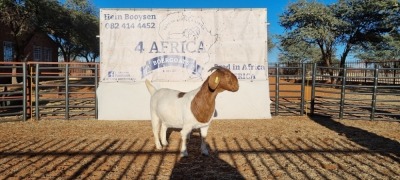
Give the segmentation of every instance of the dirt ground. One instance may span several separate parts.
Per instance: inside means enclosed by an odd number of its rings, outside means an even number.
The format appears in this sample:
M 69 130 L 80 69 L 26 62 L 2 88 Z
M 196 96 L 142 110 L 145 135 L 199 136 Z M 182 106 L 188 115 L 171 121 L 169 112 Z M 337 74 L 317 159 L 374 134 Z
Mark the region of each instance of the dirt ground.
M 366 121 L 334 120 L 322 117 L 311 119 L 305 116 L 296 116 L 282 117 L 278 116 L 264 120 L 217 120 L 212 122 L 207 139 L 211 153 L 208 157 L 201 155 L 199 132 L 194 130 L 188 145 L 189 156 L 185 158 L 179 158 L 180 135 L 178 130 L 169 130 L 169 146 L 162 150 L 155 150 L 150 121 L 49 120 L 0 123 L 0 179 L 400 179 L 400 123 L 385 121 Z

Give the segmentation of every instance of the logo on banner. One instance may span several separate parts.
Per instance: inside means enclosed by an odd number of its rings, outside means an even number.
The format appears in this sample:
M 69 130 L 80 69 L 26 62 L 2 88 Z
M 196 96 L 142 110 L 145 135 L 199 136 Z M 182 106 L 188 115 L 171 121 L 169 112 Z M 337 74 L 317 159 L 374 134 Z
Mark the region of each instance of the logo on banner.
M 202 18 L 191 15 L 189 12 L 175 12 L 167 15 L 159 24 L 158 35 L 162 41 L 152 43 L 148 53 L 150 54 L 155 53 L 162 53 L 165 55 L 154 57 L 149 60 L 147 60 L 145 65 L 141 67 L 141 77 L 142 79 L 159 69 L 167 67 L 173 68 L 186 69 L 190 75 L 201 79 L 204 65 L 210 61 L 209 50 L 215 43 L 217 39 L 217 35 L 212 35 L 210 30 L 207 29 Z M 136 50 L 143 52 L 144 46 L 149 47 L 143 43 L 145 42 L 141 42 L 136 46 Z M 179 79 L 186 75 L 177 73 L 176 76 L 168 76 L 170 79 L 179 78 Z M 192 54 L 193 57 L 188 57 L 184 55 L 175 55 L 178 54 Z
M 180 67 L 186 69 L 191 72 L 191 74 L 196 76 L 200 78 L 203 70 L 203 67 L 199 66 L 194 59 L 188 58 L 184 56 L 174 55 L 163 55 L 165 56 L 161 56 L 153 58 L 147 61 L 145 66 L 141 67 L 141 72 L 142 78 L 152 73 L 152 71 L 165 67 Z
M 107 80 L 122 81 L 133 81 L 136 79 L 131 76 L 130 72 L 114 71 L 112 70 L 107 72 L 107 78 L 106 78 Z M 103 80 L 105 80 L 104 77 Z
M 193 16 L 188 12 L 176 12 L 167 15 L 167 17 L 160 22 L 159 34 L 162 39 L 167 40 L 174 40 L 195 41 L 199 39 L 204 39 L 204 36 L 212 36 L 210 31 L 206 27 L 202 18 Z M 215 42 L 215 38 L 208 38 L 209 39 L 214 39 Z M 208 43 L 211 44 L 213 43 Z

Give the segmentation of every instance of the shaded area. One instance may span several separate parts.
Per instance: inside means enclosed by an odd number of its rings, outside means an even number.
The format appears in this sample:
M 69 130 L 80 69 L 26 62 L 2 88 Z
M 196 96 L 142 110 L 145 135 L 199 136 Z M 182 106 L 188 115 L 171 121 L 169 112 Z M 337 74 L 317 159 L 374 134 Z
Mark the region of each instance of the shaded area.
M 371 179 L 377 179 L 400 176 L 400 166 L 398 159 L 386 152 L 385 147 L 371 151 L 358 146 L 350 141 L 343 139 L 319 138 L 271 138 L 265 137 L 249 138 L 215 137 L 210 140 L 212 152 L 210 157 L 201 156 L 196 138 L 192 138 L 189 144 L 189 158 L 179 158 L 178 141 L 174 140 L 167 149 L 160 151 L 154 150 L 153 139 L 44 139 L 15 141 L 11 140 L 1 140 L 0 145 L 0 179 L 14 178 L 23 179 L 27 178 L 64 179 L 186 179 L 270 179 L 280 178 L 288 179 L 310 179 L 331 178 L 346 179 L 350 178 Z
M 210 152 L 210 156 L 201 155 L 200 144 L 201 146 L 201 141 L 200 132 L 195 130 L 192 134 L 188 144 L 188 151 L 189 155 L 188 157 L 180 158 L 178 162 L 177 161 L 171 173 L 170 179 L 245 179 L 236 169 L 226 162 L 218 157 L 218 153 L 217 155 L 216 152 Z
M 336 121 L 324 118 L 312 120 L 306 117 L 293 116 L 289 117 L 285 116 L 266 120 L 219 120 L 212 123 L 207 140 L 211 154 L 208 158 L 201 155 L 199 132 L 194 131 L 188 145 L 189 158 L 179 158 L 179 150 L 181 141 L 180 132 L 172 129 L 168 132 L 169 146 L 161 150 L 156 150 L 150 121 L 34 121 L 7 123 L 0 123 L 0 179 L 201 179 L 338 179 L 395 179 L 400 176 L 400 167 L 399 156 L 396 150 L 398 146 L 400 123 L 396 122 L 350 121 Z
M 319 124 L 327 128 L 336 132 L 340 135 L 345 137 L 351 141 L 361 146 L 366 148 L 371 151 L 381 152 L 383 154 L 390 157 L 397 162 L 400 162 L 400 142 L 384 137 L 380 136 L 376 134 L 362 129 L 357 127 L 347 126 L 339 122 L 334 120 L 330 117 L 326 116 L 314 116 L 309 117 Z

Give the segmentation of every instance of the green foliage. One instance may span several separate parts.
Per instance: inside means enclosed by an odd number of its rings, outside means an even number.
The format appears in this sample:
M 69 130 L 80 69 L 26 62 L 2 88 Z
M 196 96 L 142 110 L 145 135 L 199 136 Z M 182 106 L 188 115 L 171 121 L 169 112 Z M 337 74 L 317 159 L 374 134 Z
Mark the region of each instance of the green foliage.
M 276 45 L 274 44 L 271 38 L 271 36 L 268 36 L 267 45 L 268 49 L 268 53 L 269 52 L 273 51 L 271 50 L 274 49 Z
M 386 14 L 387 20 L 380 25 L 379 26 L 383 28 L 388 28 L 389 32 L 384 33 L 380 36 L 378 41 L 372 41 L 360 43 L 356 48 L 356 57 L 366 62 L 372 62 L 395 61 L 400 61 L 400 17 L 399 2 L 395 2 L 389 1 L 392 3 L 386 6 L 388 6 L 385 11 L 382 11 L 382 14 Z M 384 2 L 380 2 L 381 5 Z
M 320 58 L 314 56 L 316 55 L 309 54 L 305 59 L 311 61 L 319 59 L 329 66 L 332 62 L 332 56 L 335 50 L 334 46 L 336 42 L 336 28 L 341 22 L 334 15 L 330 8 L 320 3 L 314 1 L 312 2 L 301 0 L 288 6 L 286 10 L 280 18 L 280 24 L 288 31 L 279 37 L 281 46 L 284 51 L 290 51 L 284 54 L 294 55 L 301 52 L 307 52 L 311 53 L 315 51 L 316 46 L 320 52 Z M 292 47 L 294 46 L 300 46 L 298 47 Z
M 98 27 L 99 23 L 94 6 L 87 0 L 67 0 L 63 7 L 58 0 L 0 0 L 0 21 L 11 28 L 10 35 L 15 39 L 16 59 L 20 60 L 27 56 L 23 51 L 35 33 L 40 32 L 46 33 L 58 44 L 61 54 L 64 58 L 64 61 L 68 61 L 82 55 L 91 56 L 91 62 L 98 56 L 99 52 L 98 41 L 95 36 L 99 34 Z
M 366 62 L 373 62 L 394 61 L 400 61 L 400 37 L 397 33 L 397 35 L 387 35 L 383 37 L 384 40 L 378 43 L 372 43 L 366 44 L 362 47 L 358 46 L 358 52 L 356 56 L 357 58 L 361 59 Z
M 94 6 L 90 0 L 66 0 L 65 4 L 64 5 L 65 8 L 71 10 L 85 14 L 92 15 L 96 16 L 98 13 L 94 7 Z
M 280 47 L 281 54 L 279 56 L 279 62 L 288 63 L 316 63 L 320 62 L 322 58 L 321 55 L 319 48 L 314 45 L 309 44 L 303 41 L 302 41 L 297 44 L 289 46 L 284 46 Z
M 99 23 L 94 6 L 91 5 L 88 1 L 84 0 L 67 0 L 63 6 L 59 5 L 59 7 L 52 9 L 58 12 L 61 15 L 50 20 L 49 19 L 50 24 L 48 27 L 47 31 L 51 36 L 55 42 L 59 45 L 60 50 L 60 54 L 63 55 L 65 61 L 75 60 L 77 56 L 82 56 L 88 61 L 93 61 L 97 58 L 99 54 L 98 41 L 95 36 L 99 34 Z M 93 58 L 88 58 L 90 56 Z
M 346 60 L 347 55 L 357 46 L 366 47 L 372 44 L 379 44 L 388 39 L 386 37 L 389 33 L 398 28 L 398 11 L 399 11 L 398 6 L 399 2 L 396 0 L 367 0 L 369 1 L 361 0 L 339 0 L 339 2 L 331 7 L 335 13 L 337 17 L 341 19 L 344 23 L 338 27 L 339 35 L 337 38 L 341 45 L 345 47 L 341 55 L 341 66 L 343 66 Z
M 37 16 L 37 12 L 39 7 L 37 5 L 37 0 L 1 0 L 0 7 L 0 21 L 8 27 L 10 28 L 10 32 L 1 32 L 7 34 L 11 36 L 14 40 L 15 56 L 16 60 L 23 60 L 28 56 L 23 53 L 25 47 L 33 36 L 37 31 L 38 27 Z
M 326 66 L 331 66 L 337 48 L 340 46 L 344 47 L 340 55 L 341 66 L 343 66 L 349 53 L 356 50 L 355 47 L 360 47 L 365 48 L 386 49 L 386 50 L 395 49 L 398 42 L 392 38 L 395 31 L 399 32 L 399 13 L 398 0 L 340 0 L 336 3 L 329 6 L 313 1 L 300 0 L 297 2 L 289 5 L 280 18 L 281 25 L 286 29 L 286 33 L 279 37 L 284 54 L 296 54 L 306 47 L 319 47 L 322 61 Z M 358 52 L 361 52 L 360 48 L 357 48 Z M 290 46 L 301 46 L 296 48 Z

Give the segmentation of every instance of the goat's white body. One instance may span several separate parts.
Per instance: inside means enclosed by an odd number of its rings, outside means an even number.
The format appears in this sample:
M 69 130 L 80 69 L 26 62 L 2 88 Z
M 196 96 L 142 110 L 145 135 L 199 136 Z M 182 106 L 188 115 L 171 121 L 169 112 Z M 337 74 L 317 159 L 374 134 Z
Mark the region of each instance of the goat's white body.
M 191 91 L 186 93 L 182 98 L 177 98 L 180 91 L 169 89 L 164 88 L 158 90 L 152 95 L 150 104 L 151 110 L 150 109 L 152 120 L 156 120 L 158 119 L 169 128 L 182 128 L 185 126 L 189 126 L 193 128 L 200 128 L 206 126 L 208 126 L 210 122 L 206 123 L 201 123 L 197 121 L 190 109 L 192 100 L 199 90 L 200 88 Z
M 204 140 L 207 135 L 208 130 L 211 120 L 206 123 L 202 123 L 197 120 L 193 114 L 191 110 L 191 103 L 195 96 L 199 91 L 200 87 L 194 90 L 185 93 L 182 97 L 177 97 L 181 92 L 176 90 L 164 88 L 158 90 L 153 87 L 149 82 L 145 82 L 148 88 L 151 95 L 150 109 L 153 132 L 155 140 L 156 148 L 161 149 L 162 148 L 161 144 L 165 146 L 169 144 L 166 139 L 166 132 L 168 128 L 181 128 L 182 143 L 181 146 L 181 156 L 187 156 L 186 140 L 189 139 L 190 134 L 193 129 L 200 129 L 202 139 L 201 150 L 204 155 L 208 155 L 208 150 Z

